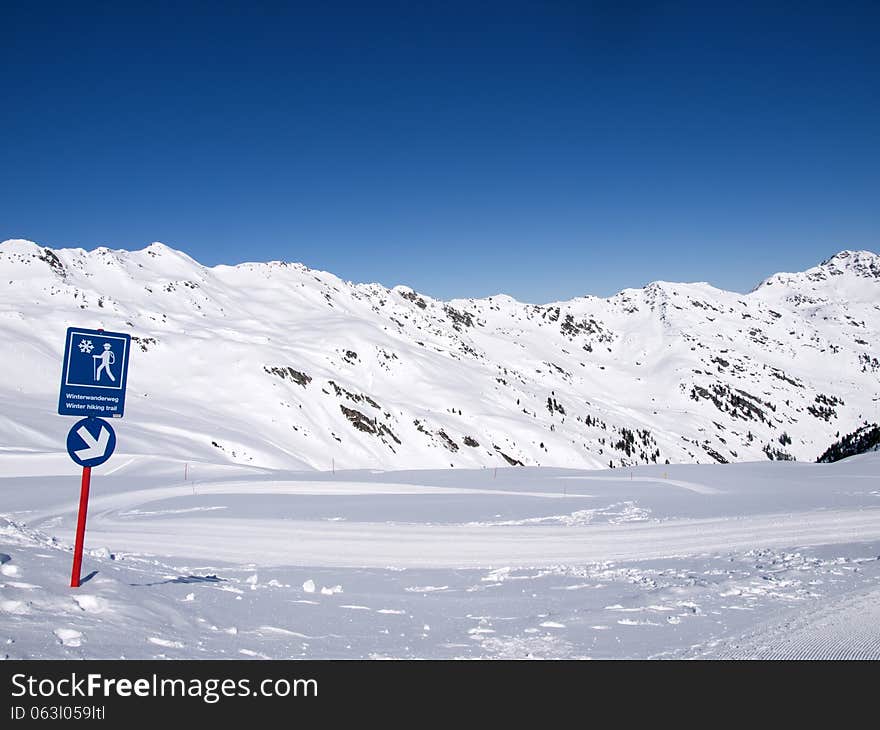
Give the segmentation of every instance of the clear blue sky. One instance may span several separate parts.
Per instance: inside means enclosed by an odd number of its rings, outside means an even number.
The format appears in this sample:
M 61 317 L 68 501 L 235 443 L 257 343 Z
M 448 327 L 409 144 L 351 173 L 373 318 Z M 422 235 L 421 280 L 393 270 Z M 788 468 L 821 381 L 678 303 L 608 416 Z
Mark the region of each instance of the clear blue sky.
M 880 3 L 555 2 L 319 3 L 206 3 L 2 3 L 0 54 L 0 238 L 25 237 L 52 246 L 139 248 L 156 239 L 183 250 L 206 264 L 277 259 L 300 261 L 354 280 L 405 283 L 438 297 L 473 296 L 502 292 L 535 302 L 643 285 L 652 279 L 701 280 L 743 291 L 773 271 L 806 268 L 842 248 L 880 248 Z

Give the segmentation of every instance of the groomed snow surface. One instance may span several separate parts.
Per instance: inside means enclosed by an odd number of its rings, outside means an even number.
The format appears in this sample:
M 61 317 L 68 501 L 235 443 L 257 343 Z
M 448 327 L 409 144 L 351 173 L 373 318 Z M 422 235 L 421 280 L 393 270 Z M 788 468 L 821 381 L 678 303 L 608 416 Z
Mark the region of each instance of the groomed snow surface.
M 82 588 L 68 588 L 79 485 L 77 468 L 63 455 L 8 450 L 0 456 L 0 657 L 12 658 L 750 658 L 880 658 L 880 454 L 872 453 L 828 465 L 781 462 L 637 467 L 604 471 L 534 468 L 410 471 L 290 472 L 226 464 L 188 463 L 170 460 L 118 452 L 105 466 L 94 469 Z

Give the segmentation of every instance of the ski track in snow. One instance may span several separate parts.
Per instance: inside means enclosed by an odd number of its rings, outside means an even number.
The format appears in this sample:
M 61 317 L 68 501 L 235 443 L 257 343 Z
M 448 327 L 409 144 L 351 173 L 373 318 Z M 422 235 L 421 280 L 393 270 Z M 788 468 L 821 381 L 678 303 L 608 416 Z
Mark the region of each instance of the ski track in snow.
M 566 479 L 582 481 L 607 481 L 664 484 L 679 487 L 695 493 L 709 495 L 719 494 L 721 490 L 711 487 L 707 485 L 693 482 L 665 478 L 653 477 L 631 476 L 627 477 L 589 476 L 563 476 L 559 479 Z
M 763 546 L 799 546 L 857 542 L 880 539 L 880 508 L 848 511 L 824 511 L 736 518 L 594 525 L 582 531 L 561 526 L 532 526 L 522 527 L 382 524 L 336 522 L 319 525 L 304 521 L 263 519 L 182 519 L 144 523 L 126 519 L 123 524 L 100 514 L 90 526 L 86 545 L 124 544 L 128 550 L 150 554 L 271 565 L 358 567 L 426 567 L 471 568 L 502 566 L 547 566 L 605 560 L 630 561 L 702 554 L 720 550 L 748 549 L 757 543 Z M 72 531 L 59 533 L 70 540 Z
M 500 566 L 543 566 L 603 560 L 636 560 L 691 555 L 726 549 L 748 549 L 759 541 L 762 546 L 788 546 L 848 543 L 880 538 L 880 508 L 811 511 L 730 517 L 643 522 L 622 519 L 615 524 L 590 524 L 588 529 L 577 529 L 579 511 L 570 518 L 557 516 L 481 524 L 409 524 L 336 521 L 317 524 L 311 521 L 265 518 L 180 518 L 164 520 L 160 517 L 223 509 L 212 507 L 148 510 L 143 506 L 159 500 L 190 496 L 192 486 L 171 486 L 123 492 L 93 499 L 86 546 L 125 544 L 128 551 L 243 563 L 353 567 L 431 567 L 472 568 Z M 199 483 L 199 495 L 294 495 L 303 496 L 450 495 L 563 499 L 592 498 L 586 494 L 458 487 L 435 487 L 412 484 L 340 482 L 241 482 Z M 568 479 L 603 481 L 621 485 L 654 482 L 682 487 L 700 496 L 719 495 L 721 491 L 698 483 L 664 479 L 573 476 Z M 74 513 L 78 505 L 71 503 L 28 516 L 33 525 Z M 71 541 L 72 527 L 57 533 Z
M 424 495 L 477 495 L 531 497 L 546 499 L 592 498 L 590 494 L 549 491 L 512 491 L 470 488 L 444 487 L 409 484 L 335 481 L 331 482 L 262 482 L 200 482 L 197 486 L 189 485 L 158 487 L 93 498 L 90 502 L 90 512 L 131 510 L 149 503 L 165 499 L 190 496 L 195 490 L 200 495 L 232 495 L 247 494 L 317 496 Z M 76 512 L 79 502 L 69 502 L 41 511 L 35 511 L 29 515 L 29 520 L 33 523 Z
M 127 551 L 243 563 L 353 567 L 430 567 L 471 568 L 501 566 L 543 566 L 603 560 L 627 561 L 691 555 L 726 549 L 747 549 L 758 543 L 764 546 L 788 546 L 848 543 L 880 538 L 880 508 L 810 511 L 702 519 L 671 519 L 648 522 L 622 519 L 615 524 L 578 525 L 578 511 L 570 518 L 556 516 L 480 524 L 410 524 L 337 521 L 320 523 L 295 519 L 182 517 L 168 520 L 160 518 L 219 508 L 144 509 L 145 504 L 192 494 L 191 486 L 172 486 L 123 492 L 93 499 L 86 545 L 91 546 L 125 544 Z M 583 494 L 458 487 L 435 487 L 412 484 L 340 482 L 232 482 L 198 484 L 199 495 L 291 495 L 306 496 L 425 495 L 559 498 L 592 498 Z M 570 479 L 603 481 L 615 484 L 658 482 L 674 486 L 689 485 L 688 490 L 701 496 L 718 495 L 720 490 L 691 482 L 582 476 Z M 28 516 L 33 525 L 74 513 L 76 505 L 72 503 Z M 57 530 L 65 539 L 72 539 L 72 526 Z M 630 502 L 620 515 L 634 509 Z
M 828 601 L 810 611 L 794 613 L 781 620 L 766 624 L 742 636 L 731 639 L 705 650 L 704 655 L 725 659 L 780 659 L 784 660 L 805 659 L 839 660 L 844 659 L 879 659 L 880 653 L 880 588 L 869 592 Z

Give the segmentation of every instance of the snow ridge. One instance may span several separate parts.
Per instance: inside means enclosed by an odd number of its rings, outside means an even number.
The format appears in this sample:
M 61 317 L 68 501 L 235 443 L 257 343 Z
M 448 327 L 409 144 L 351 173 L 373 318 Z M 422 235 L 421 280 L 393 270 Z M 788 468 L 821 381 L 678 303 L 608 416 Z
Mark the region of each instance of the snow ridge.
M 587 297 L 541 305 L 518 302 L 505 294 L 481 299 L 438 300 L 408 288 L 346 282 L 329 273 L 282 261 L 208 267 L 159 242 L 138 251 L 50 249 L 27 240 L 0 243 L 0 334 L 6 343 L 0 395 L 0 436 L 5 449 L 60 451 L 67 420 L 54 417 L 64 328 L 77 325 L 131 332 L 134 344 L 126 419 L 119 429 L 121 454 L 163 454 L 187 460 L 297 469 L 515 466 L 618 467 L 639 463 L 726 462 L 766 459 L 815 460 L 837 437 L 880 419 L 880 259 L 871 251 L 843 251 L 805 272 L 773 274 L 748 295 L 720 290 L 705 283 L 656 282 L 606 298 Z

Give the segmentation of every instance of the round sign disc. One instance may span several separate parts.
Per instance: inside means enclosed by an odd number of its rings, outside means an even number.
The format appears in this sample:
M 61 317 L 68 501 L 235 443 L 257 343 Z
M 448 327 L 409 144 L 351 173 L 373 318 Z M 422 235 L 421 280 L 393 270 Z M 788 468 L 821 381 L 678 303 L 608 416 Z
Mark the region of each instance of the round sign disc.
M 93 467 L 105 463 L 114 452 L 116 444 L 116 435 L 108 422 L 102 419 L 94 417 L 89 417 L 76 422 L 68 433 L 67 442 L 67 451 L 73 461 L 82 467 Z

